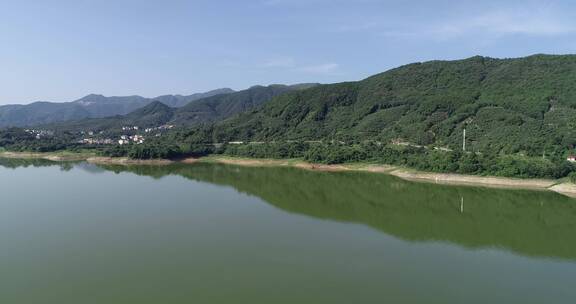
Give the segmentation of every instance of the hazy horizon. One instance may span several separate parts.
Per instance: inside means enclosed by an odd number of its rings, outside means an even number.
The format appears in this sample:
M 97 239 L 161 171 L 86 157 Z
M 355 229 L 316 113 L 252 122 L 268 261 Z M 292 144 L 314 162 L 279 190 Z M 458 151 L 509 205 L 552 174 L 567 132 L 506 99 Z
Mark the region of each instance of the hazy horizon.
M 395 67 L 413 62 L 461 59 L 477 55 L 500 58 L 521 57 L 540 53 L 553 54 L 570 54 L 576 52 L 576 11 L 569 1 L 485 1 L 481 3 L 469 1 L 406 1 L 402 2 L 371 0 L 348 1 L 342 0 L 253 0 L 240 3 L 233 1 L 108 1 L 28 1 L 0 3 L 0 40 L 3 44 L 0 54 L 2 91 L 0 95 L 0 104 L 25 104 L 37 101 L 68 102 L 92 93 L 110 96 L 137 95 L 151 97 L 169 94 L 187 95 L 220 88 L 245 89 L 254 85 L 291 84 L 309 82 L 330 83 L 359 80 Z

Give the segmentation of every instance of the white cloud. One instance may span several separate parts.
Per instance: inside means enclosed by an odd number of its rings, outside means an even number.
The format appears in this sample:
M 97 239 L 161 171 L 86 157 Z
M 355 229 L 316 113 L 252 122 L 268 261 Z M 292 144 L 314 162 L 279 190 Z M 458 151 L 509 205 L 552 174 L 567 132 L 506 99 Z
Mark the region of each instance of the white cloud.
M 312 65 L 299 67 L 295 69 L 297 71 L 312 74 L 333 75 L 340 75 L 342 74 L 340 70 L 340 65 L 336 63 L 325 63 L 327 64 Z
M 335 76 L 344 75 L 339 64 L 333 62 L 313 64 L 303 64 L 297 61 L 294 57 L 286 56 L 277 56 L 258 62 L 246 62 L 248 61 L 238 59 L 234 60 L 223 60 L 219 62 L 219 66 L 227 68 L 242 70 L 265 71 L 282 71 L 292 73 L 308 74 L 330 76 Z
M 294 58 L 290 57 L 277 57 L 279 58 L 275 58 L 267 60 L 262 66 L 262 67 L 267 68 L 293 68 L 296 66 L 296 62 Z
M 525 3 L 521 6 L 516 5 L 510 6 L 503 3 L 497 7 L 478 9 L 473 12 L 456 10 L 442 17 L 432 17 L 414 22 L 395 22 L 396 19 L 383 16 L 378 21 L 358 20 L 357 22 L 332 26 L 328 31 L 339 33 L 349 33 L 362 32 L 369 33 L 379 36 L 398 39 L 422 39 L 445 40 L 467 37 L 489 40 L 512 35 L 543 36 L 556 36 L 576 33 L 576 19 L 571 16 L 564 10 L 552 5 L 544 4 Z
M 466 19 L 457 20 L 434 27 L 429 33 L 441 38 L 450 38 L 475 33 L 500 36 L 520 34 L 525 35 L 531 35 L 546 36 L 567 34 L 576 32 L 576 26 L 573 21 L 562 18 L 560 13 L 545 7 L 533 7 L 522 9 L 512 9 L 489 12 Z
M 274 57 L 254 66 L 259 69 L 278 70 L 283 70 L 291 72 L 320 75 L 342 75 L 342 71 L 340 69 L 340 65 L 336 63 L 332 63 L 312 64 L 307 65 L 299 63 L 297 61 L 294 57 L 286 56 L 281 56 L 277 57 Z

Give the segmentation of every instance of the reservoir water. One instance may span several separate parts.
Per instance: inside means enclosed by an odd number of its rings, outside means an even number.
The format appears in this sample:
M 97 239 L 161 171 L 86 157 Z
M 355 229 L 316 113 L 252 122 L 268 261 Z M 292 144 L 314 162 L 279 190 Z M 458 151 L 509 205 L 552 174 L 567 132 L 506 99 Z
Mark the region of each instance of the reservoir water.
M 0 303 L 11 304 L 55 303 L 59 304 L 194 303 L 561 303 L 576 303 L 576 200 L 552 192 L 461 187 L 409 182 L 381 174 L 345 172 L 316 172 L 290 168 L 254 168 L 209 164 L 128 167 L 0 159 Z

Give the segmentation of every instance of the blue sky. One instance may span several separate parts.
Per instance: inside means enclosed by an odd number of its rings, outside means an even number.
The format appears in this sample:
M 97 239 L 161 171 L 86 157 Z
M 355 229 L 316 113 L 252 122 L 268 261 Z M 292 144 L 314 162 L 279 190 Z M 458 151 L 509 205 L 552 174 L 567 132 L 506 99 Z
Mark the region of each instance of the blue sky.
M 360 79 L 403 64 L 434 59 L 456 59 L 479 55 L 495 57 L 516 57 L 539 53 L 567 54 L 576 52 L 576 7 L 572 1 L 464 1 L 306 0 L 181 1 L 87 0 L 53 1 L 2 0 L 0 7 L 0 104 L 33 102 L 37 100 L 70 101 L 90 93 L 109 95 L 141 95 L 150 97 L 165 94 L 187 94 L 223 87 L 242 89 L 257 84 L 313 82 L 328 83 Z

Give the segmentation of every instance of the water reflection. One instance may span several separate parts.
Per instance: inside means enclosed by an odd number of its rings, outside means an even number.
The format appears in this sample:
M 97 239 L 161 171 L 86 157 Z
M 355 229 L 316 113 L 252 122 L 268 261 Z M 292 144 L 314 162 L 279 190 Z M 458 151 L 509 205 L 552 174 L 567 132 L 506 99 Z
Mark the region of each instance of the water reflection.
M 36 168 L 57 166 L 61 168 L 61 170 L 65 171 L 69 171 L 74 167 L 75 163 L 71 162 L 56 162 L 48 160 L 40 159 L 26 159 L 8 158 L 4 158 L 0 157 L 0 166 L 2 167 L 11 169 L 32 167 Z
M 316 172 L 290 168 L 252 168 L 212 164 L 153 166 L 98 166 L 82 164 L 57 164 L 46 161 L 9 161 L 1 160 L 0 166 L 6 167 L 59 165 L 65 171 L 75 166 L 90 172 L 113 171 L 117 173 L 128 172 L 139 175 L 159 178 L 169 175 L 178 175 L 192 180 L 233 187 L 238 191 L 255 196 L 285 211 L 326 219 L 365 224 L 393 236 L 409 241 L 420 242 L 424 241 L 447 242 L 470 248 L 498 248 L 529 256 L 576 260 L 576 245 L 573 241 L 576 230 L 576 200 L 552 192 L 517 190 L 506 190 L 470 187 L 460 187 L 409 182 L 387 175 L 348 172 L 334 173 Z

